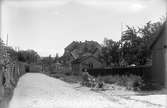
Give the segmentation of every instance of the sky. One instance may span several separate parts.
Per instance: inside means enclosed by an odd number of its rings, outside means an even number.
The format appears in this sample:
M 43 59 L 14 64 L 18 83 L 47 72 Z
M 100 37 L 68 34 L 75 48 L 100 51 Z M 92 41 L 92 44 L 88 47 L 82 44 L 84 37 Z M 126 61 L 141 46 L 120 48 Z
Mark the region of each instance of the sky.
M 159 20 L 161 16 L 165 16 L 166 12 L 166 0 L 2 0 L 1 3 L 1 38 L 5 41 L 8 34 L 8 45 L 19 48 L 24 50 L 29 49 L 33 49 L 38 52 L 42 56 L 47 56 L 50 54 L 55 56 L 57 52 L 61 56 L 64 52 L 64 48 L 73 41 L 78 41 L 93 40 L 99 42 L 101 45 L 105 37 L 117 41 L 121 38 L 121 31 L 126 30 L 126 25 L 135 26 L 141 26 L 150 20 L 154 22 Z

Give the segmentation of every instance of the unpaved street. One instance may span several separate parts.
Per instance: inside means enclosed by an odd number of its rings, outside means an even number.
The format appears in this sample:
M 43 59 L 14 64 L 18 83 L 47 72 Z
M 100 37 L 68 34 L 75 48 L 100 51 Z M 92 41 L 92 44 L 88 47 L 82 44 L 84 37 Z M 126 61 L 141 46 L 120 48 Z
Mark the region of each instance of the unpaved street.
M 9 105 L 9 108 L 142 108 L 165 108 L 165 106 L 160 104 L 161 105 L 155 104 L 145 103 L 145 101 L 137 101 L 136 97 L 132 99 L 128 98 L 124 98 L 117 96 L 107 96 L 104 91 L 104 93 L 99 93 L 92 91 L 83 88 L 77 89 L 71 84 L 69 84 L 58 79 L 55 79 L 42 74 L 36 73 L 28 73 L 21 77 L 15 90 L 14 93 L 13 97 Z

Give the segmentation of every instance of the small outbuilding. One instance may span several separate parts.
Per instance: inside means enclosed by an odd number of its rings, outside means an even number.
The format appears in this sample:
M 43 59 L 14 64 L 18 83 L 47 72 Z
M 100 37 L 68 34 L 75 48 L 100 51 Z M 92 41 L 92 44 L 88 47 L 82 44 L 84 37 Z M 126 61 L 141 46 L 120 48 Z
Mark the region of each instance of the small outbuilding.
M 103 65 L 97 58 L 92 55 L 88 55 L 90 56 L 82 56 L 75 60 L 71 62 L 72 67 L 72 71 L 74 74 L 78 74 L 82 72 L 84 68 L 85 69 L 88 69 L 101 68 L 103 67 Z
M 156 82 L 164 87 L 167 87 L 167 41 L 166 26 L 167 23 L 165 22 L 160 30 L 157 34 L 155 38 L 150 46 L 150 48 L 152 52 L 152 67 L 151 80 Z

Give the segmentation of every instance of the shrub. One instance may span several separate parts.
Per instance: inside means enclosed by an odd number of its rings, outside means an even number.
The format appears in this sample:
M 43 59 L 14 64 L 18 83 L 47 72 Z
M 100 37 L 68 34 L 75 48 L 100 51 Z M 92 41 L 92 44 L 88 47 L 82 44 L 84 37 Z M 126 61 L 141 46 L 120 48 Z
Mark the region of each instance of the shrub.
M 148 81 L 150 82 L 146 81 L 144 85 L 144 86 L 141 87 L 141 90 L 144 91 L 148 91 L 161 90 L 163 87 L 164 86 L 154 81 Z
M 102 79 L 105 83 L 113 84 L 117 84 L 117 85 L 126 87 L 128 90 L 140 90 L 142 86 L 143 87 L 144 86 L 144 82 L 142 78 L 140 76 L 132 75 L 126 76 L 128 75 L 121 75 L 123 76 L 115 75 L 114 76 L 112 75 L 110 76 L 103 76 Z
M 65 75 L 70 76 L 72 74 L 70 72 L 66 72 Z

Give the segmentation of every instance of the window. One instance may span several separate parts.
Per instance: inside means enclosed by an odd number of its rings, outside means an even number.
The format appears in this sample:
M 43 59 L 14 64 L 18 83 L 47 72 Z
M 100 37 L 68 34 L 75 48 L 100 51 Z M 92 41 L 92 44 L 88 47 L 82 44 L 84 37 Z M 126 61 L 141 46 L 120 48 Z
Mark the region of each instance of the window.
M 89 68 L 93 68 L 93 64 L 91 63 L 89 63 Z

